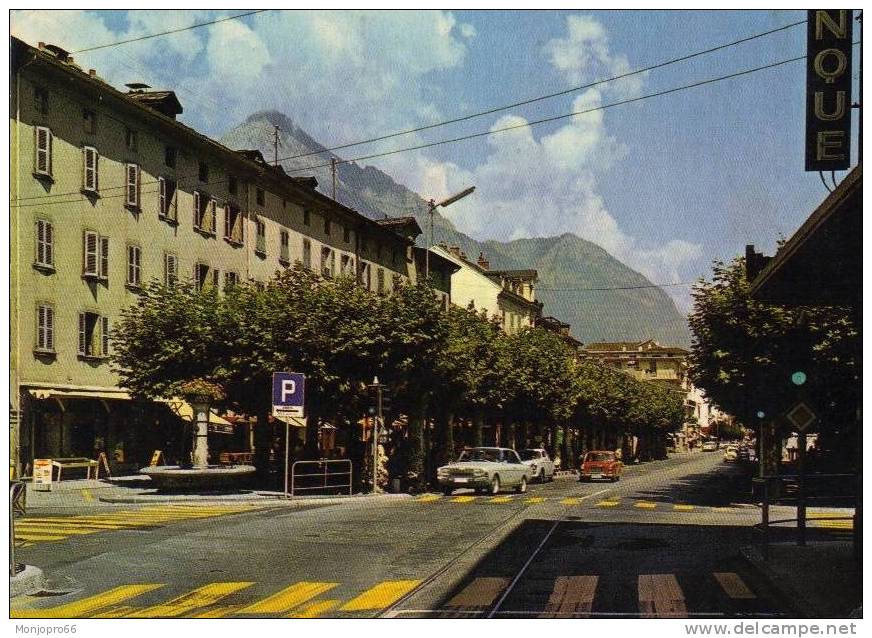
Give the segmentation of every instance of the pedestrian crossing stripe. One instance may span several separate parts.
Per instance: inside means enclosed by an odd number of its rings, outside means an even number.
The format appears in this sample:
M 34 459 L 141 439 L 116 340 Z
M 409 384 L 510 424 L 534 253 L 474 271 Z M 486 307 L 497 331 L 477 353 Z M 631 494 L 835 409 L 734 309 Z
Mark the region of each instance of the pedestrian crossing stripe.
M 565 498 L 560 501 L 561 504 L 566 505 L 577 505 L 581 502 L 580 498 Z
M 476 496 L 466 495 L 460 495 L 462 496 L 457 496 L 451 499 L 451 502 L 458 503 L 468 503 L 476 500 Z
M 435 501 L 440 500 L 441 497 L 437 495 L 423 495 L 425 496 L 421 496 L 416 499 L 419 502 L 431 502 Z
M 505 503 L 513 501 L 512 497 L 508 496 L 497 496 L 499 497 L 494 497 L 490 499 L 489 500 L 490 503 Z
M 525 499 L 524 498 L 524 502 L 528 504 L 536 504 L 544 502 L 546 499 L 543 497 L 529 497 Z
M 678 511 L 692 511 L 694 508 L 694 506 L 685 504 L 674 504 L 673 506 L 673 510 Z
M 853 520 L 843 520 L 820 518 L 815 519 L 807 519 L 811 526 L 820 528 L 843 529 L 853 529 Z
M 55 516 L 25 517 L 15 522 L 15 540 L 19 543 L 30 543 L 60 541 L 72 536 L 80 536 L 110 530 L 157 527 L 170 522 L 208 518 L 262 509 L 262 505 L 249 505 L 204 506 L 185 504 L 146 507 L 139 509 L 130 509 L 102 514 L 95 514 L 65 517 Z
M 615 507 L 619 505 L 621 501 L 615 500 L 605 500 L 598 502 L 596 505 L 599 507 Z
M 176 596 L 163 603 L 135 607 L 135 598 L 167 586 L 163 584 L 145 583 L 124 585 L 74 601 L 52 607 L 37 608 L 22 606 L 45 600 L 30 596 L 12 600 L 11 618 L 215 618 L 253 616 L 296 618 L 315 618 L 332 612 L 341 615 L 345 613 L 381 611 L 393 605 L 421 584 L 421 580 L 405 579 L 382 581 L 344 603 L 336 597 L 326 598 L 340 583 L 300 581 L 254 602 L 233 601 L 233 596 L 254 586 L 252 582 L 213 582 Z M 603 577 L 598 575 L 557 576 L 543 609 L 532 613 L 549 618 L 590 616 L 598 587 Z M 637 577 L 638 615 L 645 617 L 685 617 L 689 615 L 686 600 L 675 574 L 642 574 Z M 428 611 L 461 616 L 478 616 L 491 608 L 510 586 L 510 579 L 503 577 L 476 577 L 453 595 L 441 609 Z M 731 600 L 744 604 L 757 598 L 738 573 L 731 572 L 713 572 L 711 581 Z
M 644 509 L 655 509 L 658 504 L 646 501 L 637 501 L 634 505 L 635 508 Z

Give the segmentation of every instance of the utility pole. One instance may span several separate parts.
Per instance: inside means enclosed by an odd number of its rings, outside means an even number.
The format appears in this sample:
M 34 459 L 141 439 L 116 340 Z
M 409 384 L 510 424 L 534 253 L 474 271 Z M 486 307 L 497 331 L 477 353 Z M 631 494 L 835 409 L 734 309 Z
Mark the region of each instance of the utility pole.
M 379 426 L 383 419 L 383 385 L 379 383 L 378 377 L 374 376 L 372 385 L 369 387 L 374 390 L 376 394 L 376 413 L 373 420 L 372 443 L 373 482 L 373 494 L 378 493 L 378 486 L 377 481 L 378 475 L 379 453 L 378 447 L 379 431 Z
M 337 192 L 337 161 L 335 157 L 332 157 L 331 160 L 332 184 L 332 197 L 336 202 Z
M 278 155 L 279 135 L 280 127 L 274 125 L 273 137 L 274 153 L 274 166 L 278 166 Z
M 433 246 L 434 236 L 434 215 L 437 204 L 436 206 L 435 200 L 430 199 L 428 203 L 429 211 L 429 244 L 427 247 L 425 254 L 425 279 L 429 279 L 429 254 Z

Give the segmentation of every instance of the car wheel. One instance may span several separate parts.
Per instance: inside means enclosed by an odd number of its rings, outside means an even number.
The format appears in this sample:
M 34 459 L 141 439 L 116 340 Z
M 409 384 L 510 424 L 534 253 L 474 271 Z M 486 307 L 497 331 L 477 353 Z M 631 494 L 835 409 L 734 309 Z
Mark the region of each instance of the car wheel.
M 450 496 L 453 492 L 453 488 L 447 487 L 443 487 L 442 490 L 443 495 L 448 496 Z
M 546 481 L 546 479 L 544 467 L 540 472 L 538 479 L 540 484 L 541 482 L 543 485 Z
M 527 480 L 526 476 L 522 476 L 521 481 L 515 489 L 518 494 L 524 494 L 527 490 Z
M 500 480 L 498 475 L 495 475 L 491 481 L 490 490 L 490 494 L 494 495 L 498 494 L 500 490 Z

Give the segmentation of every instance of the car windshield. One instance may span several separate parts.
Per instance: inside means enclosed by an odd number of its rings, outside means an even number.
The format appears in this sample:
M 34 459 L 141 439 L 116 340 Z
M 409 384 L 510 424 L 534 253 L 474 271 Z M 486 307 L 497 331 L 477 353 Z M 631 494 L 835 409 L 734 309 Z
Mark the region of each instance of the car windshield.
M 500 458 L 500 451 L 495 449 L 484 449 L 480 448 L 478 449 L 466 450 L 462 452 L 458 458 L 458 461 L 476 461 L 499 462 Z
M 537 450 L 521 450 L 518 454 L 522 460 L 526 461 L 527 460 L 532 460 L 540 458 L 540 452 Z
M 585 460 L 589 462 L 591 461 L 595 462 L 602 461 L 607 461 L 612 460 L 614 454 L 606 452 L 599 452 L 597 453 L 588 453 Z

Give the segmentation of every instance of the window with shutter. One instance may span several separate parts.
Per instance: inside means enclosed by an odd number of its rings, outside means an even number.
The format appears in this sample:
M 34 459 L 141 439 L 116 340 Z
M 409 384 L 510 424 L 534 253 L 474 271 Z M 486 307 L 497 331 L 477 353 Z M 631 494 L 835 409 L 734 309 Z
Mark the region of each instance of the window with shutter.
M 140 246 L 130 245 L 127 248 L 128 257 L 127 272 L 127 284 L 130 286 L 139 287 L 141 283 L 141 250 Z
M 83 147 L 83 190 L 94 192 L 98 192 L 98 165 L 99 157 L 96 149 L 92 147 Z
M 109 352 L 109 339 L 110 335 L 109 328 L 109 321 L 108 317 L 103 316 L 105 317 L 101 317 L 101 356 L 108 356 Z
M 164 263 L 164 282 L 167 287 L 173 286 L 178 281 L 178 259 L 176 255 L 171 253 L 166 253 Z
M 83 235 L 83 275 L 88 276 L 95 277 L 99 276 L 99 237 L 96 233 L 89 231 L 85 231 Z
M 54 340 L 53 336 L 54 330 L 54 313 L 53 306 L 42 304 L 37 306 L 37 341 L 36 346 L 37 350 L 48 352 L 54 352 Z
M 92 358 L 102 358 L 109 355 L 109 342 L 110 334 L 108 318 L 92 312 L 79 312 L 78 317 L 78 356 Z
M 304 239 L 303 242 L 303 260 L 302 258 L 303 267 L 307 269 L 307 270 L 311 270 L 312 266 L 311 253 L 311 243 L 309 239 Z
M 88 341 L 87 332 L 87 313 L 79 313 L 78 318 L 78 328 L 79 332 L 78 337 L 78 354 L 81 356 L 87 356 L 87 345 Z
M 129 163 L 126 167 L 126 180 L 125 203 L 128 207 L 138 208 L 140 204 L 140 167 L 136 164 Z
M 165 217 L 167 209 L 167 187 L 166 180 L 163 176 L 158 178 L 159 188 L 159 216 Z
M 51 130 L 45 127 L 35 127 L 35 161 L 34 172 L 39 175 L 48 176 L 52 176 L 52 135 Z
M 100 237 L 100 270 L 99 275 L 101 279 L 106 280 L 108 279 L 109 265 L 109 237 Z
M 289 263 L 289 232 L 286 230 L 280 230 L 280 252 L 279 257 L 280 261 L 285 263 Z
M 45 220 L 37 220 L 36 225 L 36 250 L 35 265 L 46 267 L 53 267 L 53 227 L 51 223 Z
M 204 230 L 214 235 L 216 231 L 217 201 L 214 199 L 210 199 L 207 205 L 204 223 Z
M 193 224 L 195 229 L 200 229 L 202 225 L 202 210 L 201 205 L 203 197 L 199 191 L 194 191 L 193 196 Z

